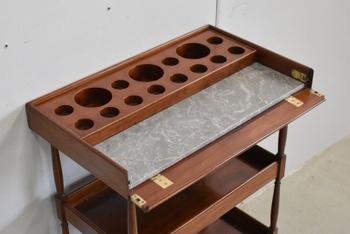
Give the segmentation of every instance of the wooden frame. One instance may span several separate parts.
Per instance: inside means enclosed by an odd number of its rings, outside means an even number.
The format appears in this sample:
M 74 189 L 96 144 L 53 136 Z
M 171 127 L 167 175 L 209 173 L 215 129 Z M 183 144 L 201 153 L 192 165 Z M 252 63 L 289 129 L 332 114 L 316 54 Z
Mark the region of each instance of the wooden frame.
M 143 227 L 145 220 L 152 223 L 152 214 L 159 212 L 176 199 L 197 186 L 221 171 L 237 159 L 252 154 L 261 154 L 270 159 L 272 155 L 255 145 L 275 132 L 280 130 L 277 154 L 267 169 L 260 172 L 254 177 L 245 180 L 240 188 L 234 188 L 217 201 L 212 203 L 205 212 L 189 217 L 184 224 L 167 231 L 174 233 L 211 233 L 215 230 L 244 229 L 244 222 L 250 223 L 252 227 L 265 233 L 277 233 L 277 225 L 280 182 L 284 174 L 285 155 L 284 151 L 287 133 L 287 125 L 325 100 L 323 95 L 311 90 L 313 74 L 313 69 L 293 61 L 224 31 L 209 25 L 196 30 L 162 45 L 28 103 L 26 106 L 29 126 L 51 144 L 53 169 L 57 193 L 57 212 L 62 224 L 62 233 L 68 234 L 68 221 L 85 233 L 106 233 L 105 230 L 84 216 L 84 212 L 79 211 L 76 207 L 81 205 L 83 198 L 98 200 L 107 191 L 112 191 L 121 199 L 115 200 L 125 211 L 125 229 L 119 232 L 132 234 L 147 233 Z M 223 79 L 227 76 L 253 63 L 258 62 L 262 64 L 305 83 L 305 88 L 292 96 L 303 102 L 302 106 L 298 107 L 283 101 L 253 119 L 165 170 L 161 173 L 174 183 L 170 188 L 163 189 L 149 180 L 130 190 L 128 184 L 128 171 L 97 150 L 92 146 L 127 128 Z M 185 57 L 199 57 L 194 61 L 185 59 L 182 64 L 192 67 L 200 61 L 207 66 L 206 72 L 186 76 L 191 82 L 175 85 L 169 80 L 160 83 L 170 91 L 162 94 L 162 90 L 154 89 L 159 95 L 153 95 L 148 84 L 128 91 L 126 83 L 117 84 L 111 83 L 119 73 L 124 74 L 126 70 L 133 79 L 148 79 L 146 83 L 159 76 L 159 68 L 166 73 L 173 68 L 164 62 L 163 57 L 173 58 L 175 51 Z M 271 180 L 275 180 L 275 187 L 271 212 L 271 226 L 267 228 L 235 207 L 238 203 Z M 71 193 L 65 193 L 59 151 L 63 152 L 94 175 L 96 180 Z M 212 51 L 218 41 L 211 43 L 210 38 L 224 38 L 225 42 L 243 52 L 236 53 L 222 64 L 207 64 L 207 58 L 200 57 L 207 49 L 198 49 L 198 40 Z M 99 105 L 114 98 L 109 95 L 111 88 L 126 89 L 125 95 L 130 95 L 123 101 L 129 106 L 121 109 L 121 114 L 115 110 L 105 112 Z M 77 120 L 82 112 L 93 118 L 97 117 L 95 112 L 105 114 L 119 117 L 109 119 L 99 118 L 93 122 Z M 128 98 L 141 91 L 141 87 L 148 87 L 148 93 L 144 93 L 141 100 Z M 135 194 L 145 200 L 143 205 L 138 204 L 130 198 Z M 150 76 L 140 77 L 143 69 L 151 69 Z M 228 57 L 232 52 L 219 49 L 220 53 Z M 155 64 L 157 68 L 139 67 L 140 64 L 146 65 Z M 180 65 L 177 72 L 185 69 Z M 79 105 L 93 108 L 80 108 Z M 72 116 L 73 109 L 78 111 Z M 193 45 L 196 49 L 189 49 Z M 96 93 L 101 96 L 95 98 Z M 224 182 L 229 184 L 230 180 Z M 141 209 L 137 208 L 136 203 Z

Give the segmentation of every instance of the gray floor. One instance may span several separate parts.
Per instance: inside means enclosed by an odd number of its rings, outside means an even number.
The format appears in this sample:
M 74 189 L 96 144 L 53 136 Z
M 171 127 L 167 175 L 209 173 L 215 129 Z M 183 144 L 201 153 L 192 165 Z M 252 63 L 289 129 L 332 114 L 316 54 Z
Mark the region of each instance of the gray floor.
M 311 160 L 300 170 L 284 179 L 282 183 L 280 214 L 278 224 L 280 234 L 340 234 L 346 234 L 350 233 L 349 225 L 350 223 L 350 137 L 347 137 Z M 268 189 L 259 195 L 245 202 L 241 208 L 246 211 L 267 225 L 269 222 L 269 212 L 272 194 L 272 185 Z

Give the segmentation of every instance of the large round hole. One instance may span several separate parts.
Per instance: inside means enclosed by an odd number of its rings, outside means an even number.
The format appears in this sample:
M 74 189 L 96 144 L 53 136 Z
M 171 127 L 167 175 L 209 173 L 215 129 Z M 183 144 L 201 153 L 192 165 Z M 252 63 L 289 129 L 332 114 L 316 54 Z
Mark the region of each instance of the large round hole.
M 55 112 L 57 115 L 64 116 L 71 114 L 73 111 L 73 107 L 69 105 L 62 105 L 58 107 L 55 110 Z
M 210 58 L 210 60 L 214 63 L 225 63 L 227 61 L 226 57 L 219 55 L 217 55 Z
M 93 127 L 94 123 L 92 120 L 88 119 L 80 119 L 75 123 L 75 127 L 80 130 L 85 130 L 89 129 Z
M 243 54 L 245 51 L 245 49 L 241 47 L 237 46 L 232 46 L 234 47 L 231 47 L 227 50 L 232 54 Z
M 153 85 L 149 87 L 148 90 L 149 93 L 154 94 L 156 95 L 161 94 L 165 92 L 165 87 L 160 85 Z
M 185 58 L 193 59 L 197 59 L 205 57 L 210 53 L 210 49 L 206 46 L 202 44 L 196 43 L 189 43 L 181 46 L 176 49 L 177 54 Z
M 117 108 L 113 107 L 107 107 L 103 109 L 100 112 L 101 116 L 111 118 L 109 117 L 114 117 L 118 115 L 119 114 L 119 110 Z
M 204 65 L 200 64 L 196 64 L 192 66 L 190 67 L 192 68 L 190 68 L 192 72 L 197 73 L 203 73 L 207 71 L 207 67 Z
M 206 40 L 211 44 L 221 44 L 223 41 L 223 39 L 219 37 L 214 37 L 216 36 L 212 37 L 211 37 Z
M 179 62 L 180 61 L 176 58 L 172 57 L 168 57 L 164 59 L 163 58 L 162 62 L 164 65 L 173 66 L 177 65 Z
M 126 99 L 125 97 L 125 102 L 128 106 L 129 105 L 133 106 L 141 104 L 143 101 L 142 97 L 134 95 L 130 96 L 129 95 Z
M 164 73 L 162 68 L 158 66 L 150 64 L 142 64 L 144 65 L 139 65 L 130 70 L 129 74 L 131 78 L 138 81 L 147 82 L 154 81 L 160 79 L 163 75 Z
M 182 74 L 174 74 L 174 75 L 170 77 L 170 80 L 175 83 L 183 83 L 187 81 L 188 79 L 186 75 Z
M 124 89 L 128 87 L 129 86 L 129 82 L 128 82 L 124 80 L 116 80 L 118 81 L 114 81 L 111 85 L 114 89 Z
M 100 88 L 89 88 L 81 91 L 77 94 L 75 96 L 75 100 L 79 105 L 87 107 L 96 107 L 101 106 L 107 103 L 112 99 L 112 95 L 111 92 L 106 89 Z

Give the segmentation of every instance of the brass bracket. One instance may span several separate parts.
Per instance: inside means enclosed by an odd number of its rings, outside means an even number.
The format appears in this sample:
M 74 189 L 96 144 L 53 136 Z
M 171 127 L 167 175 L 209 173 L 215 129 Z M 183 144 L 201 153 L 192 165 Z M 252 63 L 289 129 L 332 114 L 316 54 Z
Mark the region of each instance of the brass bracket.
M 298 99 L 293 96 L 291 96 L 285 99 L 285 100 L 291 104 L 297 107 L 299 107 L 303 105 L 303 102 L 302 101 Z
M 140 208 L 143 209 L 143 208 L 146 204 L 146 202 L 143 198 L 136 194 L 133 194 L 131 197 L 132 202 Z
M 306 74 L 294 69 L 293 69 L 291 73 L 291 76 L 296 79 L 304 83 L 308 82 L 309 79 L 308 78 Z
M 164 176 L 160 174 L 157 175 L 150 179 L 162 188 L 165 189 L 173 184 L 173 182 Z
M 318 92 L 319 91 L 311 90 L 310 91 L 311 93 L 319 97 L 325 96 L 323 94 Z

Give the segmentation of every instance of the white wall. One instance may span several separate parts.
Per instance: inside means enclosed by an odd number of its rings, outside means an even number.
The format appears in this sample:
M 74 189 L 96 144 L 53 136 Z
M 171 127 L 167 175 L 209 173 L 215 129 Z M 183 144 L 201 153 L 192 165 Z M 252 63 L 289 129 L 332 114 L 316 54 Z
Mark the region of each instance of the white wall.
M 136 54 L 173 38 L 208 23 L 213 24 L 215 19 L 215 0 L 179 1 L 167 1 L 161 0 L 147 1 L 77 0 L 73 1 L 63 0 L 1 0 L 0 7 L 0 119 L 0 234 L 44 234 L 60 232 L 51 195 L 54 191 L 48 144 L 30 131 L 27 127 L 24 104 L 31 100 Z M 68 183 L 86 172 L 66 158 L 63 163 Z
M 218 26 L 224 29 L 304 64 L 315 69 L 313 88 L 326 94 L 327 101 L 320 106 L 290 125 L 286 151 L 287 155 L 287 170 L 291 171 L 299 167 L 303 162 L 350 133 L 350 91 L 350 81 L 348 73 L 350 62 L 350 1 L 346 0 L 258 0 L 219 0 Z M 275 138 L 264 141 L 264 146 L 275 149 Z

